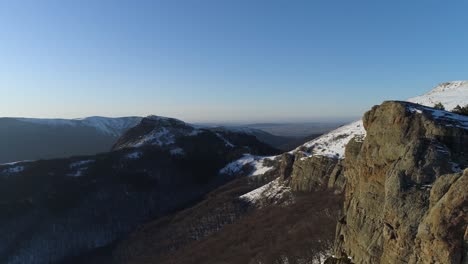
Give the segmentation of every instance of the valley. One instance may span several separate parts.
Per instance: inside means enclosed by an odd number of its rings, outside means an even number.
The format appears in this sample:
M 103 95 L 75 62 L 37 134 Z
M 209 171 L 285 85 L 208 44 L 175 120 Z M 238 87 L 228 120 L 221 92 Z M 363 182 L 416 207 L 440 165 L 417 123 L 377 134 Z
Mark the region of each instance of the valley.
M 264 143 L 250 130 L 229 129 L 221 127 L 201 128 L 176 119 L 156 116 L 144 117 L 137 126 L 127 129 L 114 145 L 111 152 L 58 159 L 20 162 L 0 165 L 0 232 L 3 238 L 0 244 L 0 260 L 6 263 L 286 263 L 406 263 L 406 259 L 413 263 L 460 263 L 466 256 L 462 249 L 465 238 L 459 238 L 466 227 L 466 191 L 468 142 L 468 120 L 466 116 L 409 102 L 387 101 L 369 110 L 362 119 L 313 139 L 290 151 L 284 152 Z M 437 87 L 427 95 L 449 107 L 456 107 L 450 94 L 457 93 L 456 99 L 468 98 L 468 82 L 455 82 Z M 423 96 L 408 101 L 425 102 Z

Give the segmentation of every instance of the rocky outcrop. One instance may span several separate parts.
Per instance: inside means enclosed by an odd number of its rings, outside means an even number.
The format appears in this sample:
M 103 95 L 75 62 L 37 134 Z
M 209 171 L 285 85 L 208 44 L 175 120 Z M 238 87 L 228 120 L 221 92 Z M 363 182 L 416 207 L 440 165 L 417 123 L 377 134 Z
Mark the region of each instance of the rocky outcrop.
M 367 135 L 362 142 L 354 140 L 349 143 L 346 149 L 346 158 L 344 164 L 344 174 L 346 179 L 344 213 L 338 224 L 335 246 L 335 254 L 355 263 L 462 263 L 467 260 L 467 220 L 468 202 L 466 198 L 468 185 L 468 170 L 462 171 L 468 164 L 468 119 L 451 113 L 404 102 L 385 102 L 366 113 L 363 120 Z
M 306 156 L 300 151 L 293 154 L 289 153 L 283 154 L 279 162 L 279 173 L 280 182 L 284 185 L 291 188 L 292 191 L 299 192 L 308 192 L 329 189 L 334 189 L 337 193 L 341 193 L 344 187 L 343 164 L 343 160 L 324 156 Z
M 323 188 L 328 188 L 330 179 L 335 169 L 339 170 L 338 167 L 339 160 L 323 156 L 301 157 L 299 156 L 294 164 L 293 169 L 291 175 L 291 180 L 290 184 L 292 189 L 296 191 L 310 191 Z M 338 174 L 335 171 L 334 175 Z M 331 183 L 330 187 L 334 186 Z M 337 177 L 333 177 L 334 179 Z

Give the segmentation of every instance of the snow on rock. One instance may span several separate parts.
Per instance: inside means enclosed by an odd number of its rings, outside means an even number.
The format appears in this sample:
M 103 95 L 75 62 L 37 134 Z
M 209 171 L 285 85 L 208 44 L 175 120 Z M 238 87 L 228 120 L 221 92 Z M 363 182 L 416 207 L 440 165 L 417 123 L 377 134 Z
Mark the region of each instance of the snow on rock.
M 139 141 L 134 144 L 133 143 L 133 147 L 138 147 L 149 144 L 153 145 L 162 146 L 172 144 L 176 143 L 175 142 L 175 136 L 165 127 L 159 127 L 161 128 L 156 128 L 150 133 L 141 138 Z
M 149 131 L 138 135 L 134 135 L 119 144 L 115 149 L 131 148 L 135 148 L 150 145 L 162 147 L 170 147 L 176 144 L 178 138 L 190 136 L 195 136 L 202 132 L 202 131 L 180 120 L 172 118 L 151 115 L 143 119 L 141 123 L 141 127 L 146 127 L 145 130 L 149 127 Z
M 433 108 L 422 106 L 408 106 L 407 108 L 410 112 L 422 114 L 425 113 L 429 115 L 433 118 L 439 121 L 446 126 L 456 127 L 466 129 L 468 129 L 468 116 L 461 115 L 446 111 L 442 110 L 438 110 Z
M 12 174 L 21 172 L 25 170 L 25 167 L 23 166 L 15 166 L 13 167 L 12 167 L 2 170 L 1 174 Z
M 432 107 L 439 102 L 443 104 L 447 110 L 451 110 L 458 105 L 463 106 L 468 104 L 468 81 L 454 81 L 452 82 L 442 83 L 426 94 L 408 99 L 407 101 L 427 106 Z
M 257 206 L 262 207 L 264 203 L 271 205 L 272 204 L 289 204 L 293 202 L 293 199 L 290 188 L 283 185 L 279 182 L 279 178 L 278 178 L 263 186 L 245 194 L 239 197 L 241 199 L 248 202 L 256 205 Z
M 364 138 L 366 134 L 363 125 L 362 120 L 341 127 L 313 140 L 306 143 L 302 146 L 290 152 L 293 153 L 305 150 L 305 154 L 309 156 L 320 155 L 340 159 L 344 158 L 345 145 L 354 137 Z M 447 110 L 451 110 L 458 105 L 463 106 L 468 104 L 468 81 L 456 81 L 445 83 L 439 85 L 429 92 L 421 96 L 408 99 L 407 101 L 427 106 L 432 107 L 439 102 L 443 104 Z M 430 108 L 423 108 L 416 107 L 410 110 L 420 114 L 425 110 L 431 110 L 434 117 L 442 120 L 447 119 L 458 120 L 454 125 L 461 127 L 466 128 L 468 124 L 465 117 L 444 111 L 434 111 Z
M 261 175 L 273 169 L 273 167 L 265 165 L 264 162 L 267 159 L 272 159 L 275 157 L 254 156 L 250 154 L 244 154 L 243 157 L 230 163 L 220 170 L 220 174 L 234 175 L 242 171 L 246 166 L 250 166 L 251 171 L 247 176 L 252 176 Z
M 365 137 L 366 132 L 365 132 L 362 121 L 357 121 L 352 123 L 338 128 L 309 142 L 306 143 L 297 149 L 292 151 L 292 153 L 296 152 L 300 149 L 306 148 L 305 154 L 309 156 L 319 155 L 334 158 L 340 159 L 344 158 L 345 147 L 348 142 L 353 138 L 357 136 L 362 138 Z

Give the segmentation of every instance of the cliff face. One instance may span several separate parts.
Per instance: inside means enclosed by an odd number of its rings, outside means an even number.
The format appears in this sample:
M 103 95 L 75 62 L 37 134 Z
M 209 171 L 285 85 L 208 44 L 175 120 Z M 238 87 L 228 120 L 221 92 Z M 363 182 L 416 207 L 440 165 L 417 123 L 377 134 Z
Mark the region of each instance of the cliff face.
M 344 177 L 342 174 L 343 171 L 342 160 L 323 156 L 315 156 L 307 157 L 299 152 L 294 155 L 287 155 L 293 157 L 291 164 L 291 170 L 285 172 L 280 174 L 285 180 L 286 186 L 290 187 L 292 191 L 307 192 L 328 189 L 334 189 L 340 193 L 343 191 L 344 185 Z M 286 161 L 283 157 L 282 164 Z
M 468 170 L 462 171 L 468 164 L 468 118 L 443 111 L 403 102 L 385 102 L 366 113 L 363 120 L 367 135 L 362 142 L 353 140 L 347 145 L 344 172 L 346 182 L 345 191 L 344 214 L 338 223 L 334 254 L 350 258 L 353 263 L 461 263 L 467 260 L 467 222 L 468 201 L 466 197 L 468 189 Z

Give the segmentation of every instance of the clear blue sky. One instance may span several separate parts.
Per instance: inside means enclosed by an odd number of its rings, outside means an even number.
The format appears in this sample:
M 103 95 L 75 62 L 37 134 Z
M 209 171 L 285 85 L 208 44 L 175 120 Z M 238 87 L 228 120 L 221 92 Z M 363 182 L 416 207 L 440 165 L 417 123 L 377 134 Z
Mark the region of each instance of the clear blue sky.
M 451 80 L 468 79 L 468 1 L 407 1 L 348 1 L 203 0 L 133 1 L 101 0 L 29 0 L 1 0 L 0 8 L 0 116 L 57 117 L 73 118 L 93 115 L 118 116 L 154 114 L 177 117 L 191 122 L 208 121 L 306 121 L 344 119 L 358 117 L 371 106 L 387 99 L 401 99 L 422 94 L 438 83 Z

